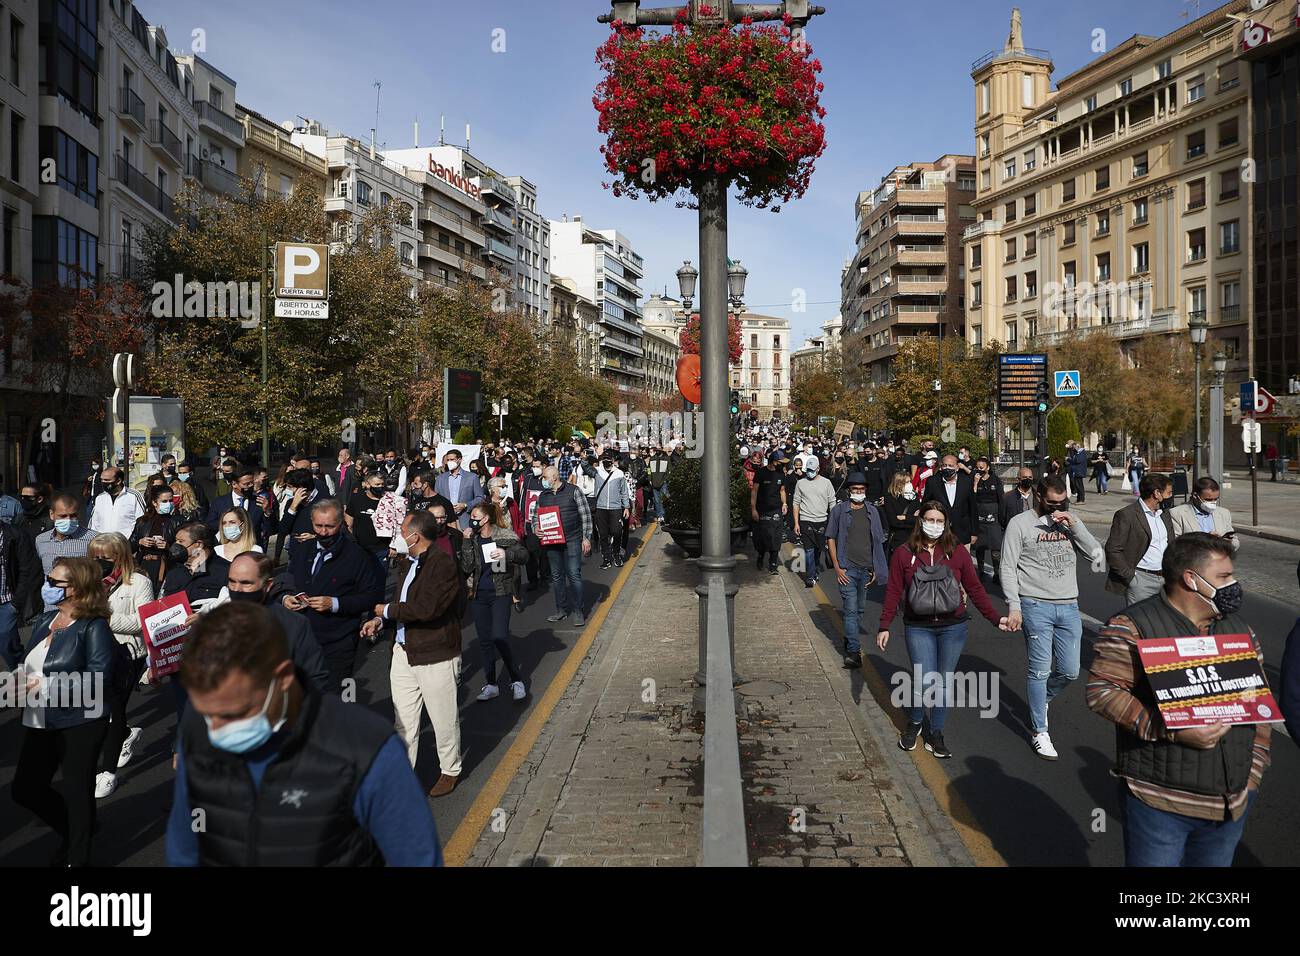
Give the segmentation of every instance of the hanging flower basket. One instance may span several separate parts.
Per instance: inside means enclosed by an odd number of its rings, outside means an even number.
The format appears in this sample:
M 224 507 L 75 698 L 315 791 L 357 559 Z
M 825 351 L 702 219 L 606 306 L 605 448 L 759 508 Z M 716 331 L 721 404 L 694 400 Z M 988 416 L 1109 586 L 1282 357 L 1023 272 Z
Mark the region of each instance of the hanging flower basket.
M 691 314 L 679 335 L 679 346 L 681 355 L 698 355 L 702 352 L 700 346 L 701 326 L 700 314 L 696 312 Z M 733 312 L 728 312 L 728 361 L 730 365 L 736 365 L 740 363 L 743 354 L 742 341 L 742 326 L 740 318 Z
M 735 188 L 743 205 L 774 209 L 806 192 L 817 159 L 825 149 L 824 109 L 818 103 L 824 85 L 816 78 L 822 67 L 805 42 L 792 43 L 789 16 L 783 26 L 758 26 L 747 18 L 735 27 L 688 26 L 683 14 L 668 34 L 650 34 L 616 20 L 610 37 L 598 50 L 596 60 L 604 73 L 593 100 L 607 142 L 601 148 L 612 181 L 603 184 L 617 195 L 644 196 L 653 201 L 693 193 L 704 180 L 718 177 Z M 679 198 L 678 206 L 694 206 L 689 198 Z

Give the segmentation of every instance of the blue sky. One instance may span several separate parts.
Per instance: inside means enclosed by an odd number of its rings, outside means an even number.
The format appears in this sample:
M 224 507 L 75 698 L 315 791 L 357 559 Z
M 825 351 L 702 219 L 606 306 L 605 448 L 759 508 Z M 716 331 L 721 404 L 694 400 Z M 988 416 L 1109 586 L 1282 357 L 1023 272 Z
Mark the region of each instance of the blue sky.
M 591 94 L 599 78 L 593 52 L 608 30 L 594 19 L 610 8 L 605 0 L 314 0 L 139 0 L 147 20 L 164 25 L 174 52 L 188 52 L 194 28 L 206 31 L 205 59 L 236 79 L 239 102 L 277 121 L 303 116 L 364 139 L 375 121 L 375 80 L 381 81 L 378 140 L 392 147 L 410 147 L 417 117 L 423 146 L 437 140 L 439 117 L 445 114 L 449 142 L 463 142 L 466 122 L 472 125 L 472 151 L 508 175 L 523 175 L 538 184 L 540 212 L 553 219 L 580 214 L 595 228 L 617 228 L 629 237 L 646 262 L 645 290 L 676 292 L 675 271 L 685 257 L 697 261 L 696 216 L 671 204 L 615 198 L 600 187 L 602 172 Z M 947 152 L 973 152 L 973 96 L 970 63 L 1005 42 L 1012 4 L 1003 0 L 936 0 L 897 4 L 868 0 L 819 0 L 829 13 L 812 21 L 808 38 L 822 62 L 828 145 L 806 197 L 776 213 L 732 207 L 729 250 L 750 269 L 747 302 L 753 310 L 790 318 L 795 345 L 838 311 L 840 269 L 853 244 L 853 204 L 858 191 L 871 188 L 897 163 L 932 160 Z M 1179 15 L 1196 8 L 1183 0 L 1020 0 L 1026 46 L 1051 51 L 1058 79 L 1094 58 L 1093 30 L 1104 29 L 1109 49 L 1136 33 L 1163 35 L 1188 22 Z M 794 289 L 806 290 L 807 311 L 795 312 L 791 306 Z M 493 52 L 494 30 L 504 30 L 505 52 Z M 644 7 L 667 5 L 669 0 L 644 0 Z M 1204 0 L 1202 13 L 1219 4 Z

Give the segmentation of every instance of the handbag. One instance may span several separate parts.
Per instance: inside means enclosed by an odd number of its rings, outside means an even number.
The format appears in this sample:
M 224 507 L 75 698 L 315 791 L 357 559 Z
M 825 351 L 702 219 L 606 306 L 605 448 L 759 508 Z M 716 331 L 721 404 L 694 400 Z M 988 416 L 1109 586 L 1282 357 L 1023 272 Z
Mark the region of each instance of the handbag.
M 953 616 L 961 606 L 961 590 L 949 566 L 936 562 L 916 569 L 907 587 L 906 597 L 908 606 L 916 616 L 926 618 L 940 618 Z M 912 564 L 916 565 L 916 554 L 912 558 Z

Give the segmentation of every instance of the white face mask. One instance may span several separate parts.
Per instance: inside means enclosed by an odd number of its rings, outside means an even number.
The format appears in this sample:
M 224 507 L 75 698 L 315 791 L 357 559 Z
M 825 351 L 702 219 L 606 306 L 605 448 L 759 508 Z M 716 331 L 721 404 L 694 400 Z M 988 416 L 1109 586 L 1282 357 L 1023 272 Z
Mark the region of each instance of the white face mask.
M 1218 501 L 1205 501 L 1201 500 L 1199 504 L 1202 510 L 1208 513 L 1214 512 L 1218 507 Z
M 533 475 L 538 476 L 542 475 L 543 468 L 540 466 L 533 466 L 532 471 Z
M 909 487 L 906 487 L 903 492 L 903 497 L 907 500 L 914 500 L 917 496 L 915 490 Z
M 946 525 L 941 522 L 931 522 L 927 521 L 922 523 L 922 529 L 926 536 L 932 539 L 937 539 L 943 535 Z
M 866 493 L 852 493 L 849 498 L 855 503 L 864 503 L 866 499 Z

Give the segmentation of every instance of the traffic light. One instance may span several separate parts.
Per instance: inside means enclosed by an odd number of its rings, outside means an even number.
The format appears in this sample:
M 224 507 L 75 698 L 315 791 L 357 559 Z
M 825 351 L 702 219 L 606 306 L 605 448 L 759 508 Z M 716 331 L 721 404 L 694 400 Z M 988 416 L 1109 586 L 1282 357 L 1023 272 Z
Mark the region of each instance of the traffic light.
M 734 416 L 740 413 L 741 398 L 739 390 L 731 390 L 729 399 L 730 407 L 730 414 Z
M 1037 410 L 1038 414 L 1044 414 L 1048 412 L 1049 404 L 1049 398 L 1048 387 L 1045 381 L 1039 383 L 1037 387 Z

